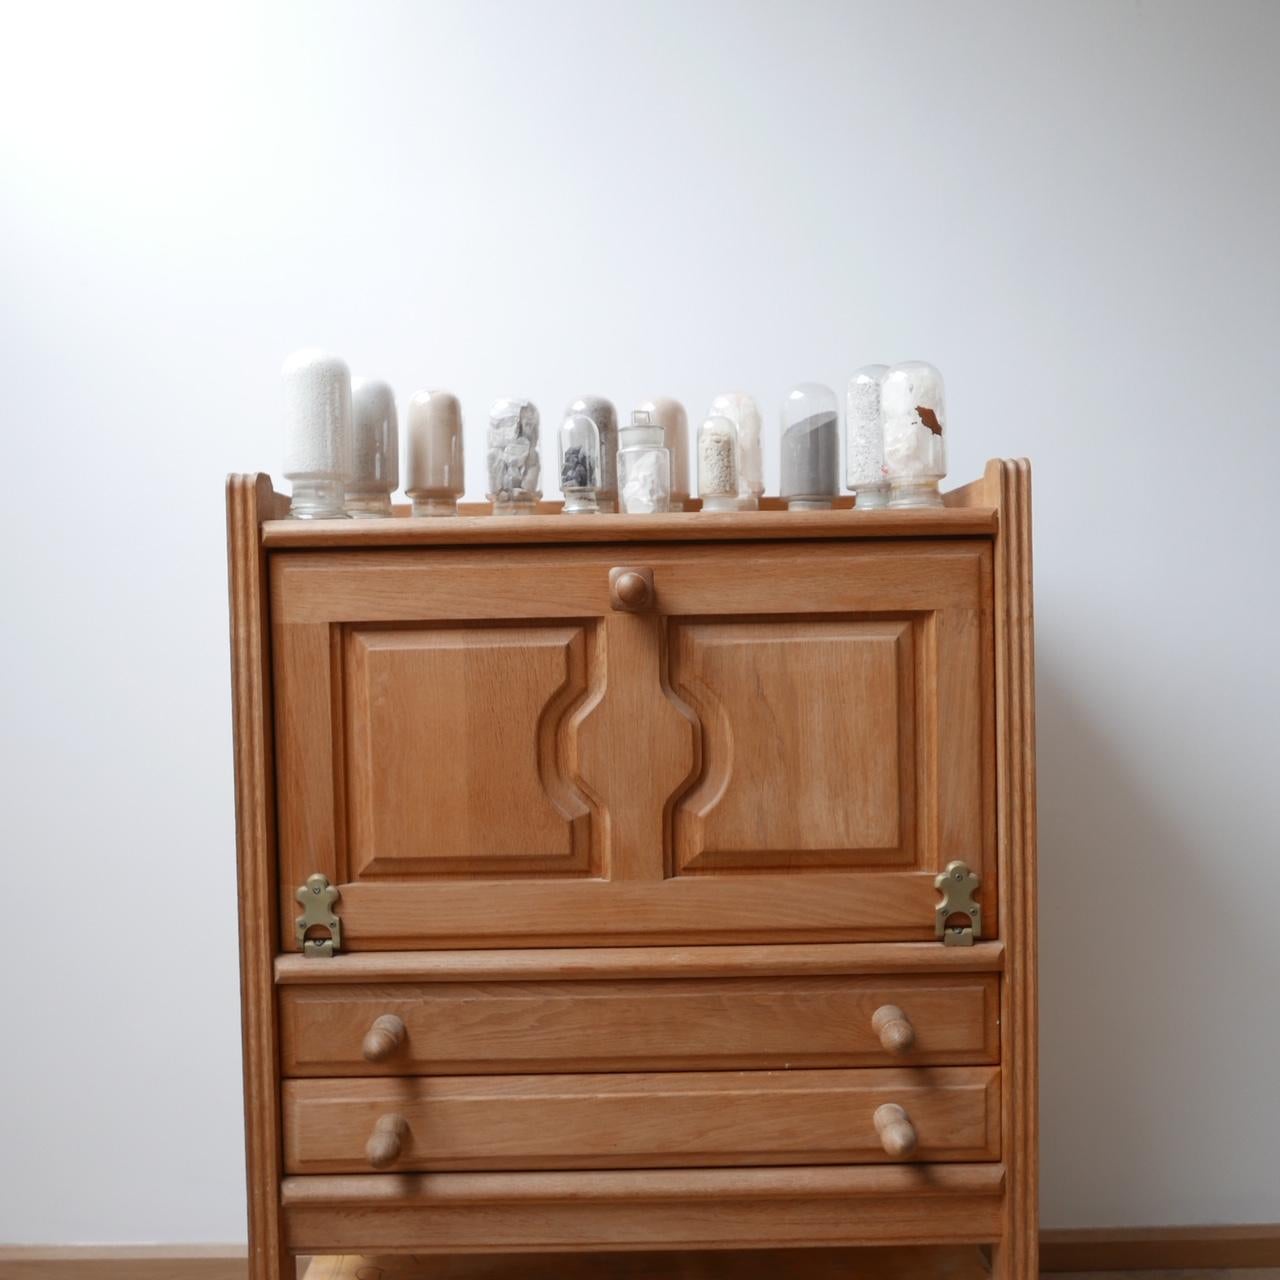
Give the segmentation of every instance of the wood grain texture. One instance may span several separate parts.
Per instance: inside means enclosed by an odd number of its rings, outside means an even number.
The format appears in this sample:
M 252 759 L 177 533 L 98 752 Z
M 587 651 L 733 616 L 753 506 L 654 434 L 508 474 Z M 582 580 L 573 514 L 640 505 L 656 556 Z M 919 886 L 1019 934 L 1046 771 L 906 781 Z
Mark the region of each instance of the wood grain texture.
M 1047 1230 L 1040 1233 L 1041 1274 L 1093 1272 L 1143 1271 L 1183 1269 L 1280 1268 L 1280 1224 L 1252 1224 L 1236 1226 L 1205 1226 Z

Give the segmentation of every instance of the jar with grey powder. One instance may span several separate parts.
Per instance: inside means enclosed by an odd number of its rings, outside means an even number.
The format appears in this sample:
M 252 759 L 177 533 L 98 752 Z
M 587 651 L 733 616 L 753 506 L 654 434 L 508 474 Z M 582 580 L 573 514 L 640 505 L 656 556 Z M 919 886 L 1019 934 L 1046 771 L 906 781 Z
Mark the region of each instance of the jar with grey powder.
M 839 410 L 835 393 L 824 384 L 804 383 L 792 388 L 782 407 L 781 476 L 781 496 L 792 510 L 828 510 L 839 491 Z
M 532 401 L 516 398 L 496 400 L 490 410 L 486 457 L 489 480 L 489 493 L 494 515 L 512 515 L 531 514 L 540 498 L 539 413 Z

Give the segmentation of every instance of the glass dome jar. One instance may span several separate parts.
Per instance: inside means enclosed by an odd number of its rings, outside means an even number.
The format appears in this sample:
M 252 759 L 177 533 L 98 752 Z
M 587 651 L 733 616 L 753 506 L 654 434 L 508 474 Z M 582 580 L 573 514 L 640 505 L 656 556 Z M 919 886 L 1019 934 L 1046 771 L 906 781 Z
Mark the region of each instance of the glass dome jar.
M 463 424 L 460 402 L 456 396 L 445 390 L 423 390 L 414 394 L 409 401 L 407 415 L 407 469 L 406 492 L 412 502 L 412 515 L 419 517 L 454 517 L 465 486 Z
M 654 421 L 649 411 L 638 409 L 633 411 L 630 424 L 619 431 L 619 449 L 617 457 L 619 489 L 619 509 L 625 514 L 652 514 L 669 512 L 671 503 L 671 455 L 665 443 L 665 435 L 662 425 Z
M 599 510 L 597 494 L 601 473 L 601 441 L 599 429 L 593 418 L 584 413 L 572 413 L 565 417 L 559 432 L 560 456 L 560 486 L 564 497 L 563 510 L 564 514 L 595 514 Z
M 724 417 L 732 421 L 737 429 L 739 452 L 740 509 L 757 509 L 764 491 L 761 416 L 757 404 L 750 395 L 738 392 L 717 395 L 711 405 L 711 415 Z
M 946 473 L 945 436 L 945 396 L 942 378 L 938 370 L 928 363 L 916 361 L 895 365 L 885 374 L 881 384 L 881 408 L 884 436 L 885 473 L 890 485 L 889 505 L 893 507 L 942 506 L 939 483 Z
M 881 381 L 889 369 L 885 364 L 871 364 L 858 369 L 848 383 L 846 407 L 846 487 L 855 494 L 857 509 L 884 508 L 889 500 L 889 485 L 884 473 L 884 437 L 881 410 Z
M 679 511 L 684 509 L 691 493 L 689 461 L 688 420 L 686 411 L 680 402 L 669 397 L 657 397 L 638 405 L 639 411 L 649 413 L 650 420 L 662 426 L 666 445 L 670 454 L 671 489 L 670 504 L 672 510 Z
M 283 365 L 285 445 L 283 475 L 290 481 L 292 494 L 290 515 L 298 518 L 345 518 L 345 486 L 352 469 L 352 410 L 350 373 L 345 361 L 314 348 L 294 352 Z
M 357 377 L 351 384 L 353 453 L 352 472 L 345 486 L 345 508 L 349 516 L 357 518 L 391 517 L 392 513 L 391 495 L 399 485 L 398 423 L 394 394 L 387 382 Z
M 781 495 L 791 510 L 828 510 L 839 491 L 839 409 L 835 392 L 821 383 L 803 383 L 792 389 L 782 406 L 781 477 Z
M 726 416 L 714 415 L 706 419 L 699 430 L 697 440 L 698 476 L 698 489 L 704 511 L 731 511 L 739 509 L 739 439 L 737 429 L 733 421 Z
M 487 466 L 489 478 L 489 493 L 494 515 L 513 515 L 532 514 L 540 498 L 539 413 L 532 401 L 516 398 L 496 400 L 490 410 L 487 438 Z
M 612 513 L 617 511 L 618 489 L 617 469 L 618 427 L 617 412 L 612 402 L 601 396 L 583 396 L 573 401 L 566 411 L 565 417 L 582 413 L 594 422 L 599 434 L 599 477 L 596 493 L 597 507 L 600 512 Z

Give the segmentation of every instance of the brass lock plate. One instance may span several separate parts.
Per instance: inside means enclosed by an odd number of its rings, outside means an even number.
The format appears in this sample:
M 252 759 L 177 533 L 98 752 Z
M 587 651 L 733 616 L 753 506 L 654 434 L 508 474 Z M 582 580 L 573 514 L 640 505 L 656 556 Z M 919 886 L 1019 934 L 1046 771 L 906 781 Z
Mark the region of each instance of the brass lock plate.
M 981 937 L 982 907 L 973 896 L 981 885 L 981 878 L 962 861 L 952 861 L 941 874 L 935 878 L 935 886 L 942 895 L 942 900 L 935 908 L 935 936 L 948 946 L 970 946 Z M 967 916 L 968 925 L 948 925 L 949 918 L 958 915 Z
M 305 884 L 295 891 L 295 898 L 303 906 L 303 914 L 297 917 L 295 923 L 295 938 L 304 955 L 311 958 L 330 958 L 341 949 L 341 923 L 334 907 L 340 897 L 340 892 L 323 874 L 317 873 L 310 876 Z M 308 931 L 318 926 L 328 929 L 329 937 L 324 939 L 307 938 Z

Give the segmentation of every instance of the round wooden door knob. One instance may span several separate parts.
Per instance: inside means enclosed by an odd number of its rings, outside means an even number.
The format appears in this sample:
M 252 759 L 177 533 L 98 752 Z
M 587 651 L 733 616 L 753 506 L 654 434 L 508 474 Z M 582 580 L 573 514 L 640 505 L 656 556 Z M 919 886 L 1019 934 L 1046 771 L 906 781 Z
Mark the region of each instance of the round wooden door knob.
M 371 1166 L 375 1169 L 384 1169 L 394 1164 L 400 1157 L 405 1140 L 408 1134 L 408 1123 L 403 1117 L 396 1114 L 388 1114 L 380 1117 L 366 1145 L 366 1155 Z
M 915 1033 L 912 1024 L 904 1011 L 896 1005 L 884 1005 L 875 1010 L 872 1019 L 872 1027 L 885 1051 L 892 1054 L 903 1054 L 911 1050 L 915 1042 Z
M 403 1046 L 407 1036 L 407 1029 L 402 1019 L 396 1014 L 384 1014 L 377 1018 L 364 1038 L 362 1046 L 363 1057 L 370 1063 L 379 1063 L 387 1061 Z
M 615 611 L 642 612 L 652 608 L 656 597 L 652 570 L 647 568 L 613 568 L 609 574 L 610 600 Z
M 899 1104 L 883 1104 L 874 1112 L 873 1121 L 883 1149 L 891 1158 L 903 1158 L 912 1154 L 918 1145 L 916 1132 L 905 1110 Z

